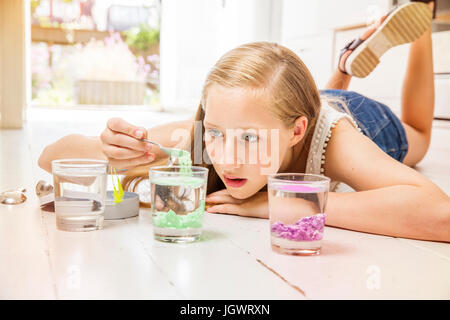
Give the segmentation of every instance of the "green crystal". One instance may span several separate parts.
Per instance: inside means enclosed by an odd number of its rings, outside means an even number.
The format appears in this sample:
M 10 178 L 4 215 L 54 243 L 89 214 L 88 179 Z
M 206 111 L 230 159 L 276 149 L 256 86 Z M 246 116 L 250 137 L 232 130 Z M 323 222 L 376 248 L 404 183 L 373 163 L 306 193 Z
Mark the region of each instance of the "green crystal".
M 178 162 L 179 166 L 181 166 L 180 172 L 187 173 L 191 173 L 191 168 L 192 164 L 190 152 L 183 150 L 182 154 L 179 158 L 178 156 Z
M 200 206 L 195 210 L 191 212 L 186 215 L 178 215 L 171 209 L 167 212 L 163 212 L 159 211 L 154 214 L 153 219 L 153 224 L 158 227 L 163 228 L 174 228 L 178 229 L 193 228 L 201 228 L 202 226 L 203 217 L 205 206 L 205 201 L 203 200 Z

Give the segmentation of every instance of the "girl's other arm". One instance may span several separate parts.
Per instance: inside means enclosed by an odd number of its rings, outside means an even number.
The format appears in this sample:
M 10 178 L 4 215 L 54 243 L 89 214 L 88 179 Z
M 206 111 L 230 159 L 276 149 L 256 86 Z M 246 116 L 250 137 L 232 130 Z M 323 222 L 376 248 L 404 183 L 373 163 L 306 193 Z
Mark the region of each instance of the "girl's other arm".
M 143 128 L 132 125 L 119 118 L 113 118 L 108 120 L 106 128 L 99 137 L 90 137 L 78 134 L 70 134 L 45 147 L 38 161 L 38 165 L 46 171 L 51 172 L 51 160 L 70 158 L 81 158 L 102 159 L 110 161 L 117 169 L 134 167 L 134 166 L 147 163 L 158 157 L 165 157 L 166 155 L 152 146 L 151 150 L 146 149 L 146 143 L 138 141 L 136 135 L 137 131 L 142 131 L 141 137 L 146 137 L 165 146 L 172 147 L 178 147 L 181 143 L 180 139 L 176 140 L 171 140 L 173 131 L 181 128 L 183 132 L 190 132 L 193 120 L 179 121 L 158 126 L 147 130 Z
M 51 173 L 51 160 L 70 158 L 85 158 L 107 160 L 106 156 L 102 153 L 102 143 L 98 137 L 90 137 L 77 134 L 70 134 L 45 147 L 38 160 L 39 167 Z
M 342 181 L 353 188 L 358 192 L 346 193 L 330 193 L 327 208 L 327 223 L 333 226 L 361 231 L 398 237 L 442 241 L 450 241 L 450 199 L 440 188 L 413 169 L 393 159 L 385 153 L 368 138 L 361 134 L 347 121 L 340 121 L 334 129 L 326 151 L 325 174 L 333 180 Z

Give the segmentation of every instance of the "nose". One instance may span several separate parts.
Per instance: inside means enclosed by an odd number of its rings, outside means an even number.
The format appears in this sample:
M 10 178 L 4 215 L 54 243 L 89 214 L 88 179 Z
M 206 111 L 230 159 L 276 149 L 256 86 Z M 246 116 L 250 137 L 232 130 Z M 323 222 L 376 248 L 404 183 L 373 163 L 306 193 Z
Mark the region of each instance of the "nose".
M 236 140 L 234 137 L 227 137 L 224 144 L 222 143 L 214 144 L 212 153 L 214 156 L 214 160 L 225 168 L 233 169 L 238 168 L 242 165 L 245 158 L 245 150 L 238 150 Z

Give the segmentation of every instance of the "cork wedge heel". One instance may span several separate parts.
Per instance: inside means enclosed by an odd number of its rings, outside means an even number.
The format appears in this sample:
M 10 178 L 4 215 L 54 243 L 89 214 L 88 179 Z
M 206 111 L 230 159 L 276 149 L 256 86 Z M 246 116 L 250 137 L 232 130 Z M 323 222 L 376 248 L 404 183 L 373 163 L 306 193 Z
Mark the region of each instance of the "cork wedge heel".
M 418 38 L 430 27 L 433 13 L 426 4 L 419 2 L 412 2 L 404 5 L 393 11 L 370 37 L 364 41 L 350 54 L 345 62 L 345 70 L 347 73 L 360 78 L 366 77 L 373 71 L 380 61 L 381 56 L 389 49 L 396 46 L 414 41 Z

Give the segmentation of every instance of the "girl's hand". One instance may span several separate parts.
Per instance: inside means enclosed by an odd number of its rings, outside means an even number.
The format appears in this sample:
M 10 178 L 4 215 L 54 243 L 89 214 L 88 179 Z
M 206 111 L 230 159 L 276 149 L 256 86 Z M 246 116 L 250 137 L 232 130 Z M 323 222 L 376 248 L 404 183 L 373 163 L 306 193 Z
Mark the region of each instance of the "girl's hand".
M 113 166 L 118 169 L 128 169 L 133 167 L 151 162 L 155 159 L 154 153 L 151 153 L 152 145 L 138 140 L 147 136 L 147 132 L 145 128 L 134 126 L 119 118 L 112 118 L 108 120 L 106 129 L 102 133 L 100 137 L 102 144 L 102 151 L 107 158 L 111 166 Z
M 269 218 L 268 200 L 268 196 L 267 192 L 259 192 L 247 199 L 237 199 L 232 197 L 226 188 L 208 195 L 206 198 L 206 202 L 213 205 L 208 208 L 206 212 L 213 213 L 219 213 L 262 218 Z

